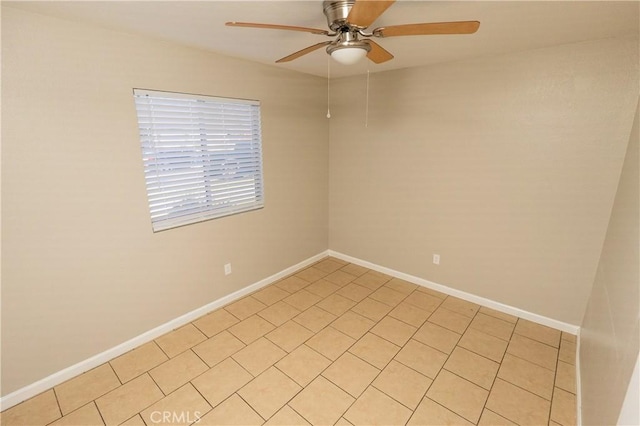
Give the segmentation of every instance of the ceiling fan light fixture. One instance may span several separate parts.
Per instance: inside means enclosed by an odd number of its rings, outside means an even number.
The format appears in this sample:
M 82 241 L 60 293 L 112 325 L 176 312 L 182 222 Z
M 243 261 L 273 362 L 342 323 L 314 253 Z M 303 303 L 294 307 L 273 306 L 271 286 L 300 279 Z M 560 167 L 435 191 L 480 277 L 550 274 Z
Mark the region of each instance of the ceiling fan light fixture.
M 344 65 L 353 65 L 366 57 L 371 48 L 369 44 L 364 42 L 349 42 L 335 45 L 330 45 L 327 49 L 327 51 L 334 60 Z
M 331 53 L 331 57 L 336 61 L 344 65 L 352 65 L 360 61 L 366 56 L 367 52 L 365 49 L 358 47 L 349 47 L 347 48 L 339 49 L 335 50 Z
M 303 32 L 331 37 L 337 37 L 332 41 L 327 41 L 314 44 L 277 60 L 276 63 L 283 63 L 292 61 L 326 46 L 327 53 L 339 63 L 347 65 L 355 64 L 366 56 L 371 61 L 377 64 L 385 63 L 395 57 L 371 38 L 382 38 L 402 36 L 456 34 L 473 34 L 479 29 L 480 21 L 464 21 L 421 23 L 386 26 L 364 31 L 398 0 L 324 0 L 322 5 L 330 31 L 314 28 L 286 25 L 243 22 L 226 22 L 228 26 L 283 30 Z

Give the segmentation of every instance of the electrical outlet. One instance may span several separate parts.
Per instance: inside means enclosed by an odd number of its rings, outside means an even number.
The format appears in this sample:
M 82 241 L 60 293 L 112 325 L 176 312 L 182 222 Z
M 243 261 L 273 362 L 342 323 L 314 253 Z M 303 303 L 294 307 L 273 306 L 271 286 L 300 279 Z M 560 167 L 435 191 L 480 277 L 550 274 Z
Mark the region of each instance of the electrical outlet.
M 230 263 L 228 263 L 224 265 L 224 269 L 225 275 L 228 275 L 232 273 L 232 267 Z
M 440 263 L 440 255 L 438 254 L 433 254 L 433 263 L 437 265 L 441 264 Z

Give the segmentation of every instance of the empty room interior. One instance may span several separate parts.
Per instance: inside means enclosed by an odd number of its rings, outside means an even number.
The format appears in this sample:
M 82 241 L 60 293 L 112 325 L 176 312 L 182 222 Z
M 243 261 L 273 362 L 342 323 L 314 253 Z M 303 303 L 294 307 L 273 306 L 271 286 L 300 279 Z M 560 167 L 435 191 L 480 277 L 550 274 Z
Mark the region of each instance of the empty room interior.
M 507 425 L 639 425 L 639 356 L 640 340 L 639 185 L 640 3 L 636 1 L 319 1 L 1 2 L 2 67 L 1 104 L 1 342 L 0 423 L 10 425 L 314 424 Z M 174 129 L 189 116 L 189 139 Z

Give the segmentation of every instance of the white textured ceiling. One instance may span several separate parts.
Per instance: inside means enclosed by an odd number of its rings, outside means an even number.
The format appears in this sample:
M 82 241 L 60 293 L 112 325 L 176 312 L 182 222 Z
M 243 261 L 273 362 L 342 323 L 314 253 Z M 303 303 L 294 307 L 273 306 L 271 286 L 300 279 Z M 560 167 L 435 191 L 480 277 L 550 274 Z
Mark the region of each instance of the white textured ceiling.
M 331 62 L 331 76 L 336 77 L 372 72 L 412 67 L 538 48 L 552 45 L 639 34 L 640 3 L 635 1 L 419 1 L 399 0 L 369 28 L 409 23 L 469 20 L 479 20 L 482 24 L 476 34 L 396 37 L 376 40 L 394 55 L 396 59 L 380 65 L 364 62 L 351 66 L 346 66 Z M 225 27 L 227 21 L 257 22 L 312 27 L 326 29 L 326 20 L 322 10 L 322 1 L 264 1 L 86 1 L 2 2 L 6 5 L 71 20 L 84 22 L 122 31 L 147 35 L 231 56 L 320 76 L 327 76 L 327 56 L 322 48 L 290 63 L 274 65 L 275 60 L 313 44 L 330 39 L 324 36 L 288 31 Z

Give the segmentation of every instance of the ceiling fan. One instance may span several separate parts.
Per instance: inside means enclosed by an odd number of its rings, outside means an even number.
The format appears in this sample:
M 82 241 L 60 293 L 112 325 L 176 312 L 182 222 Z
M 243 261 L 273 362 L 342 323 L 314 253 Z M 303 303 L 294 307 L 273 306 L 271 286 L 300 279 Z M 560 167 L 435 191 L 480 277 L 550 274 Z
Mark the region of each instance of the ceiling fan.
M 324 0 L 323 9 L 330 30 L 293 26 L 269 24 L 240 22 L 226 22 L 227 26 L 285 30 L 304 32 L 336 38 L 331 41 L 326 41 L 312 45 L 276 61 L 278 63 L 291 61 L 325 46 L 328 54 L 337 61 L 347 65 L 354 64 L 365 56 L 374 63 L 382 63 L 393 59 L 393 55 L 370 38 L 376 37 L 380 38 L 415 35 L 466 34 L 473 34 L 479 29 L 480 21 L 466 21 L 408 24 L 383 27 L 377 28 L 370 32 L 364 31 L 396 1 L 394 0 Z

